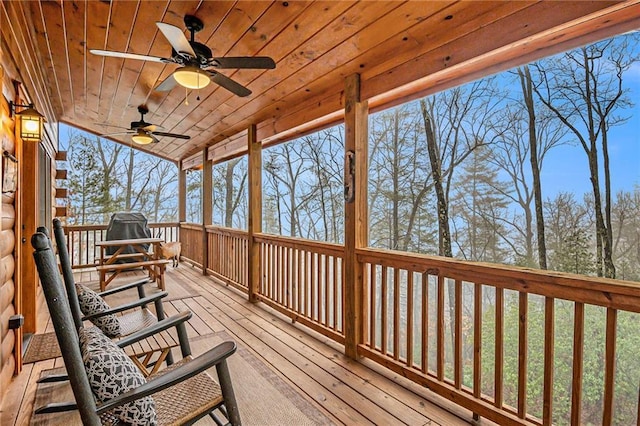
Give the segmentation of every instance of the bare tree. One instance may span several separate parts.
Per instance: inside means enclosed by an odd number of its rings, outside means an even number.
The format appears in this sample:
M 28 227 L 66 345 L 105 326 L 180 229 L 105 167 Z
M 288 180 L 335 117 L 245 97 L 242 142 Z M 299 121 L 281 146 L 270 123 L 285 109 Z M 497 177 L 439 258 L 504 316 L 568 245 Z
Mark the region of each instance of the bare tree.
M 334 154 L 344 152 L 344 126 L 336 126 L 301 138 L 302 147 L 305 156 L 310 162 L 310 170 L 317 186 L 316 197 L 307 204 L 309 210 L 307 214 L 310 219 L 310 224 L 315 223 L 319 224 L 313 227 L 312 231 L 316 239 L 330 242 L 343 243 L 343 211 L 344 205 L 341 194 L 343 186 L 343 165 L 342 156 Z
M 610 128 L 625 122 L 626 118 L 617 114 L 620 110 L 631 106 L 623 85 L 623 76 L 637 59 L 629 55 L 631 41 L 637 42 L 638 35 L 630 35 L 597 43 L 567 52 L 559 57 L 537 63 L 535 67 L 539 76 L 540 84 L 533 88 L 541 100 L 558 118 L 576 138 L 586 154 L 593 191 L 596 227 L 596 259 L 598 276 L 615 277 L 612 248 L 611 201 L 611 189 L 608 138 Z M 604 178 L 604 189 L 601 185 L 601 173 Z
M 152 183 L 149 189 L 151 195 L 152 203 L 153 221 L 160 222 L 168 220 L 173 221 L 177 220 L 177 211 L 176 194 L 174 190 L 177 183 L 177 168 L 174 164 L 164 161 L 159 163 L 154 169 Z
M 246 206 L 248 169 L 247 168 L 247 157 L 243 156 L 228 160 L 213 166 L 213 193 L 214 214 L 216 221 L 226 227 L 234 227 L 234 222 L 236 227 L 241 228 L 246 228 L 246 223 L 244 219 L 247 213 L 240 206 Z
M 112 194 L 112 190 L 116 187 L 119 180 L 117 174 L 117 166 L 120 154 L 123 148 L 123 145 L 112 143 L 103 143 L 102 139 L 96 136 L 95 139 L 95 145 L 99 168 L 103 172 L 103 177 L 100 188 L 101 188 L 102 198 L 100 203 L 102 208 L 102 222 L 107 224 L 110 214 L 121 209 L 120 204 L 120 200 Z
M 424 135 L 420 115 L 414 103 L 390 111 L 373 115 L 370 124 L 371 147 L 370 164 L 370 189 L 372 244 L 399 250 L 407 250 L 411 248 L 417 251 L 428 251 L 421 247 L 423 241 L 429 241 L 426 231 L 433 219 L 427 201 L 432 187 L 429 166 L 426 156 L 416 155 L 424 146 Z
M 427 152 L 431 167 L 431 174 L 436 196 L 438 225 L 439 247 L 438 253 L 443 256 L 452 257 L 449 215 L 449 196 L 455 169 L 478 147 L 492 143 L 496 136 L 493 129 L 487 123 L 504 96 L 497 88 L 493 78 L 488 78 L 440 93 L 421 100 L 420 104 L 426 139 Z
M 269 149 L 269 155 L 264 163 L 264 168 L 267 173 L 266 191 L 275 191 L 280 217 L 282 213 L 281 208 L 284 208 L 287 214 L 285 222 L 280 224 L 281 230 L 283 225 L 288 227 L 290 236 L 304 236 L 300 215 L 306 205 L 315 195 L 317 187 L 309 183 L 308 176 L 310 164 L 304 155 L 299 141 L 291 141 Z
M 499 112 L 492 121 L 502 136 L 494 145 L 494 156 L 488 159 L 501 168 L 511 181 L 510 190 L 503 194 L 509 198 L 521 209 L 522 215 L 515 214 L 508 220 L 510 228 L 516 232 L 513 238 L 505 239 L 515 254 L 517 263 L 532 267 L 537 266 L 543 269 L 547 269 L 547 261 L 542 192 L 540 177 L 545 157 L 551 149 L 563 143 L 563 136 L 567 134 L 565 127 L 542 105 L 537 105 L 533 90 L 533 83 L 529 67 L 525 66 L 515 71 L 523 97 L 514 99 Z M 537 246 L 537 263 L 534 257 L 534 245 Z
M 618 266 L 618 274 L 619 279 L 636 281 L 640 280 L 640 186 L 636 185 L 632 192 L 625 192 L 621 191 L 617 193 L 616 200 L 612 208 L 613 242 L 613 250 L 615 262 Z

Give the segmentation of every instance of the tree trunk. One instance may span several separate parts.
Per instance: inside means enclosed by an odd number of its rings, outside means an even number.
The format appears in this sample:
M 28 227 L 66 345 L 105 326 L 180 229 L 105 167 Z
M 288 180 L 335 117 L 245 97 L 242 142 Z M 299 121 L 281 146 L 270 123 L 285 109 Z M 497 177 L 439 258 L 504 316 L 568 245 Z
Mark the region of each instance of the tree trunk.
M 437 199 L 437 211 L 439 234 L 439 255 L 447 257 L 452 257 L 451 239 L 450 234 L 448 211 L 448 203 L 443 184 L 442 173 L 438 147 L 431 119 L 423 101 L 421 105 L 425 128 L 427 148 L 432 171 L 433 183 Z
M 130 148 L 129 159 L 129 165 L 127 171 L 127 178 L 125 194 L 125 210 L 130 211 L 132 207 L 131 203 L 132 195 L 133 178 L 134 162 L 134 152 L 132 148 Z
M 231 161 L 226 164 L 225 183 L 225 206 L 224 227 L 232 227 L 233 211 L 233 174 L 235 165 L 238 162 Z
M 543 203 L 540 178 L 540 166 L 538 162 L 538 150 L 535 107 L 533 97 L 533 91 L 532 80 L 529 68 L 526 66 L 518 70 L 525 104 L 527 109 L 529 122 L 528 131 L 530 150 L 530 159 L 533 184 L 536 224 L 538 256 L 538 261 L 540 269 L 547 270 L 547 262 L 544 219 L 543 210 Z

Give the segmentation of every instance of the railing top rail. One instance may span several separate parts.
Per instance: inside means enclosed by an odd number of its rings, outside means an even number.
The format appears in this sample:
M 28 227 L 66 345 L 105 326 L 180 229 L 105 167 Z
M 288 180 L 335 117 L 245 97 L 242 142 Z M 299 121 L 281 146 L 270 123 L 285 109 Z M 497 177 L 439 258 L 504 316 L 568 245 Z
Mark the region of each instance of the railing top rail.
M 248 235 L 248 231 L 234 228 L 225 227 L 217 225 L 208 225 L 204 228 L 206 228 L 207 232 L 237 237 L 246 238 Z
M 328 254 L 341 257 L 344 255 L 344 246 L 340 244 L 330 243 L 303 239 L 299 238 L 260 233 L 255 235 L 256 242 L 272 244 L 275 243 L 282 246 L 300 249 Z
M 364 263 L 370 263 L 417 272 L 443 276 L 453 279 L 499 287 L 529 293 L 626 310 L 640 313 L 640 283 L 597 277 L 591 277 L 561 272 L 535 269 L 505 265 L 465 261 L 420 254 L 415 254 L 383 249 L 362 248 L 357 250 L 358 259 Z
M 92 224 L 88 225 L 63 225 L 63 229 L 66 231 L 81 231 L 100 230 L 104 230 L 108 228 L 108 224 Z M 147 224 L 151 228 L 166 227 L 174 227 L 179 225 L 179 222 L 155 222 Z
M 180 227 L 185 229 L 202 230 L 202 224 L 193 223 L 187 222 L 180 222 L 179 225 Z

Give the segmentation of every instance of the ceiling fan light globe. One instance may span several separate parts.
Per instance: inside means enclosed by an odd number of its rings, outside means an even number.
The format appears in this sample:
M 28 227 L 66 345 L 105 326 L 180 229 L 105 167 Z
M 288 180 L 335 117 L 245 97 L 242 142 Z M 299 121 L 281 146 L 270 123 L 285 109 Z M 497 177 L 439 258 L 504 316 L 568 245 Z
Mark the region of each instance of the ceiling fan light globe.
M 149 144 L 153 142 L 153 138 L 149 135 L 144 133 L 137 133 L 132 136 L 132 140 L 136 143 L 141 145 L 145 145 Z
M 210 76 L 205 72 L 199 68 L 194 66 L 185 66 L 174 71 L 173 76 L 177 83 L 186 88 L 191 89 L 201 89 L 207 86 L 210 82 Z

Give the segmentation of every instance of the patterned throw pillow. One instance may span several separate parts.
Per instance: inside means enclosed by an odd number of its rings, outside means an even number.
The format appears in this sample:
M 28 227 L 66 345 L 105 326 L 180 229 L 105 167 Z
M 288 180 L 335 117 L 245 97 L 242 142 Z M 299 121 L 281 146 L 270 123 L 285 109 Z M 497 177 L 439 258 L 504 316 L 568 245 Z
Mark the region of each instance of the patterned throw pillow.
M 103 298 L 90 289 L 82 285 L 76 285 L 76 290 L 81 311 L 85 315 L 91 315 L 95 313 L 103 312 L 110 309 L 109 305 L 105 302 Z M 115 315 L 111 314 L 102 317 L 91 319 L 91 322 L 101 329 L 103 333 L 110 337 L 118 337 L 121 333 L 120 323 Z
M 99 330 L 95 328 L 80 328 L 79 335 L 83 361 L 90 385 L 94 395 L 99 402 L 104 402 L 142 385 L 147 382 L 143 376 L 123 350 L 116 345 Z M 154 398 L 149 396 L 125 404 L 113 410 L 113 414 L 128 425 L 140 426 L 157 424 Z

